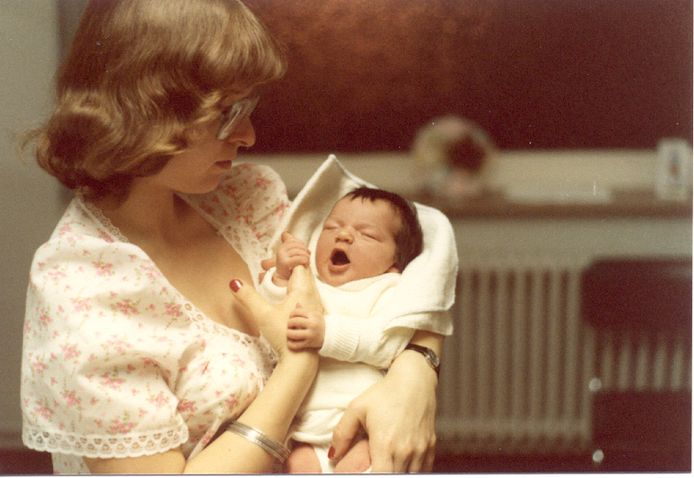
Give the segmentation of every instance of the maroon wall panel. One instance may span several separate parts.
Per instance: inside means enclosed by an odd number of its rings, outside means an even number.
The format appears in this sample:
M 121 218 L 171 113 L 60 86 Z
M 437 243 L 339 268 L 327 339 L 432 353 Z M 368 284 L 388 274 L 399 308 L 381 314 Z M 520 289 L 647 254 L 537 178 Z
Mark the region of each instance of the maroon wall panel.
M 653 148 L 662 136 L 692 137 L 692 3 L 685 0 L 247 0 L 248 5 L 261 16 L 289 52 L 290 68 L 283 82 L 270 86 L 255 116 L 258 141 L 253 152 L 322 152 L 407 151 L 418 128 L 438 115 L 454 114 L 470 118 L 485 127 L 502 148 Z

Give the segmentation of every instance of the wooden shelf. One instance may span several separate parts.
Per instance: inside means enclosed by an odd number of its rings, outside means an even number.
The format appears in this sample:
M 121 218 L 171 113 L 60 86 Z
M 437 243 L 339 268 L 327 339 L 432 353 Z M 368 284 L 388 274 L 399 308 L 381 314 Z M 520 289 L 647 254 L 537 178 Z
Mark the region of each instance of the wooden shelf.
M 614 192 L 610 200 L 599 202 L 527 202 L 518 202 L 510 200 L 500 193 L 490 193 L 479 196 L 456 200 L 425 195 L 411 195 L 410 199 L 439 209 L 453 219 L 478 218 L 500 219 L 561 218 L 671 218 L 692 219 L 692 200 L 678 201 L 668 201 L 657 198 L 653 192 L 642 190 L 623 190 Z

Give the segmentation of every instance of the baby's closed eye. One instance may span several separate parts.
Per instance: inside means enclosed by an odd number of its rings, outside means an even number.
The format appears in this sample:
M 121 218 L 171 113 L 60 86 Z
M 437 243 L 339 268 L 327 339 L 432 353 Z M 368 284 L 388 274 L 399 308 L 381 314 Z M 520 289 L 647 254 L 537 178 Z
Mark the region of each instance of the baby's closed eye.
M 334 221 L 330 220 L 328 220 L 324 223 L 323 228 L 323 230 L 333 230 L 338 228 L 338 224 Z
M 359 233 L 363 236 L 369 239 L 376 240 L 382 240 L 382 234 L 378 231 L 374 229 L 368 228 L 364 228 L 359 230 Z

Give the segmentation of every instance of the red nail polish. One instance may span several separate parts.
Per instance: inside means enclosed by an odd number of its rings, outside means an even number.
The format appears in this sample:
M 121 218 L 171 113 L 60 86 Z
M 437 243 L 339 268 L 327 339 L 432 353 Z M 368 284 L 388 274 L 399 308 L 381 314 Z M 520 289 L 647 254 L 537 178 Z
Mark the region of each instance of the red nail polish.
M 331 446 L 329 449 L 328 453 L 328 457 L 329 459 L 333 459 L 335 455 L 335 449 Z
M 232 291 L 237 292 L 242 286 L 243 285 L 241 281 L 237 279 L 232 279 L 234 280 L 230 281 L 229 286 Z

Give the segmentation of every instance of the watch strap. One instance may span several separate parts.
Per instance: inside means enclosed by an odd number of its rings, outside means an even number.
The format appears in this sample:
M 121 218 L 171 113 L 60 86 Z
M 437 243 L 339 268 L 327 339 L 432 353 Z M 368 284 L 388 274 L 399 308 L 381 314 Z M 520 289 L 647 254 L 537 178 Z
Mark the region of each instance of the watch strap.
M 427 347 L 415 344 L 410 343 L 406 345 L 405 350 L 411 350 L 420 353 L 427 361 L 427 362 L 437 374 L 438 377 L 440 368 L 440 361 L 438 355 L 431 349 Z

